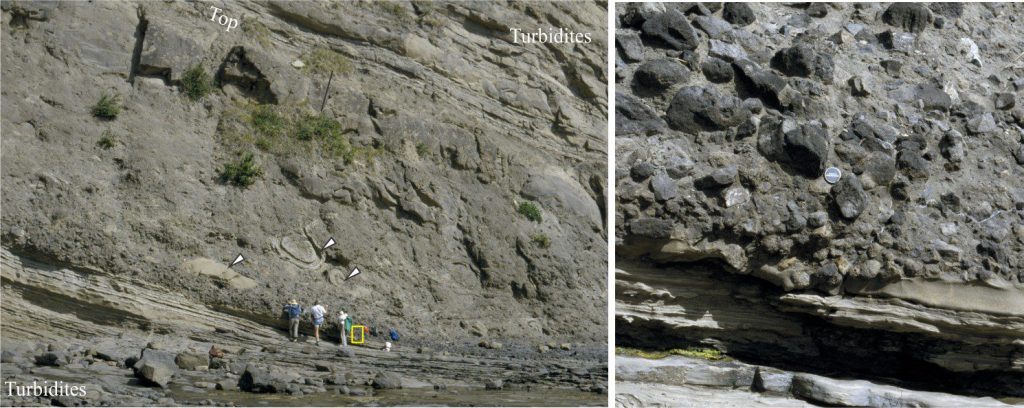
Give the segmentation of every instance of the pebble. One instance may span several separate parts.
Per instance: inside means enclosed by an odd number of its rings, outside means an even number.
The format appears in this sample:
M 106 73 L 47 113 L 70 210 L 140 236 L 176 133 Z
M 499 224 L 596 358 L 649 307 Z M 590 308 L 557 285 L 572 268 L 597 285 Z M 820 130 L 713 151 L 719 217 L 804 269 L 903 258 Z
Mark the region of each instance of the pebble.
M 1003 110 L 1007 110 L 1011 109 L 1015 107 L 1015 95 L 1012 93 L 998 93 L 995 95 L 994 104 L 996 109 Z
M 655 199 L 659 201 L 667 201 L 676 198 L 678 192 L 678 188 L 675 180 L 671 178 L 665 173 L 661 172 L 655 175 L 651 182 L 651 187 L 654 193 Z
M 959 53 L 967 59 L 967 61 L 980 67 L 982 66 L 982 61 L 980 57 L 979 49 L 975 42 L 969 38 L 964 37 L 959 39 L 958 48 Z
M 737 166 L 733 165 L 722 167 L 715 170 L 708 176 L 710 181 L 717 186 L 727 186 L 732 184 L 736 179 L 738 172 Z
M 808 15 L 815 18 L 822 18 L 828 15 L 828 4 L 821 2 L 812 2 L 810 6 L 806 9 Z
M 717 39 L 721 37 L 726 33 L 732 31 L 732 26 L 726 21 L 714 16 L 695 16 L 693 22 L 698 28 L 707 33 L 710 38 Z
M 698 47 L 700 39 L 696 31 L 682 13 L 674 9 L 669 9 L 664 12 L 656 15 L 644 22 L 641 28 L 645 36 L 658 40 L 677 50 L 693 50 Z
M 713 57 L 709 57 L 701 64 L 701 69 L 708 81 L 715 83 L 723 83 L 731 81 L 733 78 L 733 69 L 729 63 L 719 58 Z
M 664 91 L 668 88 L 677 83 L 686 81 L 689 77 L 690 71 L 677 61 L 669 59 L 656 59 L 644 63 L 639 67 L 634 75 L 635 82 L 639 85 L 659 92 Z
M 849 219 L 856 219 L 866 208 L 868 198 L 864 191 L 858 178 L 856 177 L 845 177 L 832 187 L 832 195 L 843 217 Z
M 920 32 L 927 28 L 934 19 L 930 10 L 922 4 L 916 3 L 892 3 L 882 15 L 882 20 L 888 24 L 912 32 Z
M 879 35 L 879 39 L 884 47 L 891 50 L 907 53 L 911 52 L 914 48 L 915 37 L 914 34 L 905 32 L 895 32 L 891 30 L 888 30 Z
M 899 77 L 903 66 L 902 62 L 895 60 L 883 60 L 880 64 L 887 74 L 894 77 Z
M 642 60 L 644 55 L 644 47 L 639 35 L 635 32 L 631 31 L 623 31 L 616 34 L 616 42 L 623 58 L 629 62 L 636 62 Z
M 750 199 L 750 195 L 749 191 L 739 185 L 727 188 L 724 194 L 726 208 L 728 208 L 748 202 Z
M 754 13 L 749 4 L 738 2 L 728 2 L 723 5 L 722 17 L 727 21 L 735 25 L 742 26 L 748 26 L 756 20 Z
M 984 113 L 986 114 L 969 119 L 967 123 L 967 130 L 973 134 L 980 134 L 989 133 L 998 129 L 992 113 Z
M 708 55 L 714 57 L 720 58 L 730 62 L 747 58 L 747 53 L 740 47 L 734 44 L 729 43 L 719 40 L 713 39 L 709 41 L 709 48 Z

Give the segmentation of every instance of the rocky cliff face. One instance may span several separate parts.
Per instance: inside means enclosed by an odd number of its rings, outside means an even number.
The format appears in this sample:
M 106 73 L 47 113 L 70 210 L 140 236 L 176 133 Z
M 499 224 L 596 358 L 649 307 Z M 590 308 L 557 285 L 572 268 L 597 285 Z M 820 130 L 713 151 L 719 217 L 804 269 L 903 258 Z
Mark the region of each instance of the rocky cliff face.
M 991 396 L 1022 396 L 1024 376 L 1024 191 L 1019 181 L 1024 174 L 1024 110 L 1015 102 L 1024 88 L 1019 4 L 820 4 L 795 6 L 759 4 L 680 5 L 651 3 L 617 7 L 616 243 L 620 269 L 617 278 L 617 337 L 621 344 L 645 347 L 712 346 L 755 363 L 874 379 L 909 387 Z M 826 181 L 826 169 L 836 167 L 841 174 L 838 180 Z M 802 395 L 804 399 L 830 404 L 835 401 Z
M 33 303 L 60 294 L 62 309 L 94 310 L 100 321 L 150 331 L 168 325 L 159 316 L 160 305 L 133 300 L 133 285 L 145 282 L 217 310 L 261 323 L 274 324 L 283 302 L 294 297 L 307 304 L 319 298 L 335 311 L 342 307 L 366 325 L 399 328 L 406 337 L 453 341 L 511 338 L 520 343 L 564 342 L 605 344 L 605 217 L 605 8 L 594 3 L 527 4 L 402 2 L 353 3 L 267 2 L 217 4 L 239 27 L 226 31 L 206 3 L 103 2 L 99 3 L 3 2 L 2 243 L 9 256 L 94 274 L 129 300 L 123 302 L 87 287 L 67 291 L 62 282 L 18 276 L 5 267 L 4 287 Z M 593 33 L 593 43 L 571 45 L 511 44 L 510 27 L 529 29 L 556 24 Z M 6 309 L 19 296 L 5 296 L 5 324 L 32 323 L 30 314 Z M 113 116 L 96 105 L 104 94 L 122 108 Z M 527 218 L 519 206 L 528 202 L 538 207 L 540 217 Z M 227 269 L 238 253 L 247 260 Z M 354 266 L 363 273 L 345 281 Z M 213 91 L 204 95 L 205 75 Z M 320 249 L 332 237 L 338 245 Z

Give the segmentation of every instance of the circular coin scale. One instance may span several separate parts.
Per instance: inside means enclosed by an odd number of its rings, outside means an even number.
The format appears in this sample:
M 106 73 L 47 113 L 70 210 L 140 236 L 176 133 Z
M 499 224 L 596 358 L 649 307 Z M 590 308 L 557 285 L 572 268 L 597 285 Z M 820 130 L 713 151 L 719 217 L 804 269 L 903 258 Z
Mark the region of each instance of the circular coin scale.
M 835 167 L 830 167 L 825 170 L 824 175 L 824 180 L 830 184 L 834 184 L 839 181 L 842 175 L 841 170 Z

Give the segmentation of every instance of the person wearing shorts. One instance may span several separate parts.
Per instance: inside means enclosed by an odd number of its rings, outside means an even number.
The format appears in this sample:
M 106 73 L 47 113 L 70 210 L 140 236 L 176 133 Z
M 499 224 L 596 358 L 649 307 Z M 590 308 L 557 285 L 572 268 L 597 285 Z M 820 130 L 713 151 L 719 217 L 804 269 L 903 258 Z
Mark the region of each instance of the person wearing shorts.
M 319 345 L 319 330 L 321 326 L 325 321 L 325 317 L 327 313 L 326 309 L 318 300 L 310 310 L 313 320 L 314 329 L 314 333 L 316 344 Z

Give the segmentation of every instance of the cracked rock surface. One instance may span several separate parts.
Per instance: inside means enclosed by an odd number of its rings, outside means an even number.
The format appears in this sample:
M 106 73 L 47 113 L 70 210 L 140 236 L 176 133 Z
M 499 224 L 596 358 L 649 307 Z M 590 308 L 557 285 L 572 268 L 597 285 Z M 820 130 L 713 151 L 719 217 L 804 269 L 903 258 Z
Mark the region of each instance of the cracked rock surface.
M 405 339 L 472 347 L 482 341 L 532 352 L 547 344 L 570 344 L 579 359 L 603 363 L 606 344 L 606 82 L 606 9 L 595 3 L 530 4 L 385 2 L 368 4 L 276 1 L 225 3 L 222 13 L 241 22 L 230 33 L 210 18 L 210 4 L 185 2 L 46 2 L 4 1 L 3 5 L 2 246 L 14 256 L 105 277 L 129 299 L 137 282 L 151 284 L 234 318 L 282 329 L 281 305 L 294 297 L 307 307 L 319 298 L 332 315 L 342 308 L 359 322 L 384 330 L 395 326 Z M 67 293 L 58 308 L 92 311 L 118 330 L 165 331 L 182 329 L 159 316 L 159 304 L 132 305 L 89 294 Z M 513 44 L 510 27 L 530 29 L 553 24 L 592 34 L 593 43 L 552 46 Z M 4 301 L 21 297 L 30 303 L 64 291 L 59 282 L 25 279 L 3 269 Z M 31 339 L 49 331 L 27 312 L 5 308 L 4 333 Z M 225 182 L 223 168 L 250 152 L 262 174 L 245 187 Z M 184 95 L 189 69 L 199 67 L 213 79 L 211 93 L 194 102 Z M 103 95 L 117 95 L 122 109 L 114 120 L 94 118 L 91 109 Z M 295 130 L 304 122 L 334 126 L 316 131 L 335 132 L 332 146 Z M 532 220 L 520 214 L 519 205 L 529 200 L 543 216 Z M 63 336 L 88 336 L 69 324 Z M 227 268 L 238 253 L 246 261 Z M 345 280 L 355 266 L 363 273 Z M 323 250 L 329 237 L 338 244 Z

